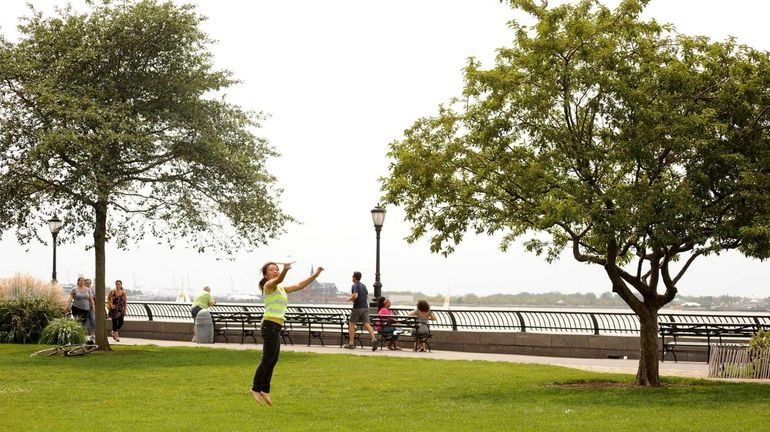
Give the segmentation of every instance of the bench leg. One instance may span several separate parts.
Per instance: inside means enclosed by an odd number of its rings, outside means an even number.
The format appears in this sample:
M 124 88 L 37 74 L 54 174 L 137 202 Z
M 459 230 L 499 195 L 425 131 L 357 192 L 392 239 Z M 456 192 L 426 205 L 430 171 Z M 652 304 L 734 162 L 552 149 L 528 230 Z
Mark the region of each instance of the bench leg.
M 665 355 L 669 353 L 672 354 L 673 360 L 674 358 L 675 363 L 678 363 L 677 357 L 675 352 L 674 348 L 670 348 L 666 349 L 664 346 L 663 354 L 662 355 L 661 362 L 664 362 L 665 360 Z

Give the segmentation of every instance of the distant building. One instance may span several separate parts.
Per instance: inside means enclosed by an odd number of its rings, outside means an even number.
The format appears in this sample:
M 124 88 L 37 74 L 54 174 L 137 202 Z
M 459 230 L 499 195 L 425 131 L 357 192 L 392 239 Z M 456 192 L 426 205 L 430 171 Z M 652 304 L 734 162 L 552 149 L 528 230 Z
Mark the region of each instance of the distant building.
M 324 282 L 320 282 L 316 279 L 311 282 L 305 289 L 292 293 L 291 298 L 291 302 L 302 303 L 337 303 L 344 302 L 347 296 L 345 294 L 338 291 L 335 283 Z M 310 274 L 314 273 L 313 267 L 311 267 Z
M 735 308 L 741 310 L 767 310 L 769 305 L 767 299 L 746 298 L 742 298 L 735 304 Z

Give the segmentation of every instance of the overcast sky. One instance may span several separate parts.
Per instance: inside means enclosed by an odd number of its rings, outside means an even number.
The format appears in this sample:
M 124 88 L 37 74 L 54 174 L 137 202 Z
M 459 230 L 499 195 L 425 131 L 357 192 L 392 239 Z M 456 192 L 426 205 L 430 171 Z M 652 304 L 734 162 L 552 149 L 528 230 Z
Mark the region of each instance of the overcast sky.
M 154 290 L 212 285 L 214 294 L 228 292 L 255 293 L 262 263 L 290 254 L 298 261 L 287 279 L 290 283 L 306 276 L 314 264 L 328 268 L 320 279 L 347 291 L 353 270 L 362 271 L 368 287 L 374 282 L 375 236 L 369 212 L 381 195 L 377 178 L 387 174 L 386 150 L 418 117 L 436 114 L 437 106 L 462 92 L 462 69 L 470 55 L 491 66 L 496 49 L 510 44 L 514 36 L 506 24 L 514 15 L 510 8 L 496 0 L 366 0 L 238 1 L 198 0 L 198 11 L 209 18 L 203 29 L 218 42 L 212 48 L 217 68 L 229 69 L 243 83 L 229 90 L 227 99 L 248 109 L 271 114 L 259 132 L 283 155 L 269 164 L 284 191 L 281 207 L 303 223 L 287 226 L 288 233 L 276 242 L 227 262 L 214 255 L 158 246 L 151 238 L 127 251 L 107 247 L 107 281 L 122 278 L 127 288 Z M 381 267 L 383 290 L 420 291 L 431 294 L 546 292 L 606 292 L 611 287 L 601 267 L 578 264 L 568 255 L 551 265 L 517 246 L 500 253 L 497 238 L 468 236 L 451 257 L 430 254 L 426 240 L 409 246 L 403 239 L 409 230 L 400 208 L 388 208 L 381 239 Z M 681 33 L 706 35 L 719 41 L 730 35 L 753 47 L 770 50 L 770 32 L 765 19 L 770 8 L 765 0 L 653 0 L 644 15 L 674 24 Z M 734 295 L 766 297 L 770 265 L 732 253 L 696 261 L 679 285 L 682 295 Z M 10 232 L 0 238 L 0 278 L 22 271 L 47 280 L 51 274 L 51 245 L 18 245 Z M 58 247 L 58 280 L 73 283 L 78 274 L 94 275 L 93 250 L 84 250 L 91 237 L 77 243 Z M 15 41 L 18 17 L 27 14 L 26 0 L 4 0 L 0 17 L 0 34 Z M 64 1 L 34 1 L 39 10 L 48 11 Z M 44 238 L 50 238 L 47 226 L 40 226 Z M 83 2 L 72 2 L 80 10 Z

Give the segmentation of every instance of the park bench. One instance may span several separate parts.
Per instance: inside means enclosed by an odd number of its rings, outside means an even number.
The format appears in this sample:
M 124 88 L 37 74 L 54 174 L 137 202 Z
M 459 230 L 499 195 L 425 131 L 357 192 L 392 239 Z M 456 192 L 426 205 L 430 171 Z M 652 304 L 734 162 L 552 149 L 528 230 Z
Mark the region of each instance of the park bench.
M 343 345 L 343 336 L 347 334 L 346 329 L 346 317 L 338 313 L 292 312 L 286 314 L 286 319 L 283 332 L 284 341 L 293 344 L 292 334 L 297 333 L 302 333 L 307 335 L 307 345 L 310 346 L 313 340 L 317 339 L 325 347 L 324 336 L 334 335 L 335 339 L 339 334 L 339 345 Z
M 307 337 L 307 344 L 310 345 L 314 339 L 318 339 L 323 347 L 325 346 L 324 337 L 330 334 L 339 339 L 342 346 L 342 336 L 347 333 L 344 330 L 346 319 L 344 315 L 336 313 L 288 312 L 286 318 L 281 334 L 283 344 L 294 344 L 293 336 L 303 332 Z M 260 333 L 260 327 L 264 313 L 252 311 L 242 312 L 212 311 L 211 314 L 214 327 L 215 339 L 217 335 L 224 337 L 226 343 L 229 343 L 229 337 L 235 335 L 240 337 L 242 344 L 247 337 L 251 337 L 255 344 L 259 343 L 257 337 Z
M 707 322 L 660 322 L 658 325 L 661 338 L 661 361 L 665 361 L 665 356 L 670 353 L 673 357 L 675 362 L 677 361 L 677 349 L 685 347 L 696 348 L 705 348 L 707 363 L 711 352 L 711 345 L 715 343 L 736 343 L 745 342 L 753 337 L 762 326 L 755 323 L 749 323 L 727 322 L 723 323 Z
M 230 312 L 212 311 L 211 314 L 214 331 L 214 342 L 217 335 L 223 336 L 226 342 L 229 343 L 229 335 L 239 335 L 241 340 L 242 345 L 246 337 L 250 337 L 257 343 L 256 335 L 259 330 L 259 326 L 262 319 L 263 313 L 259 312 Z
M 430 345 L 427 340 L 431 338 L 430 327 L 426 335 L 418 335 L 417 330 L 420 324 L 415 316 L 405 316 L 389 315 L 385 316 L 375 315 L 371 315 L 370 320 L 374 328 L 379 329 L 377 332 L 379 340 L 378 344 L 381 350 L 386 342 L 390 342 L 397 338 L 400 341 L 423 342 L 430 352 Z M 394 327 L 394 332 L 383 333 L 383 330 L 387 327 Z

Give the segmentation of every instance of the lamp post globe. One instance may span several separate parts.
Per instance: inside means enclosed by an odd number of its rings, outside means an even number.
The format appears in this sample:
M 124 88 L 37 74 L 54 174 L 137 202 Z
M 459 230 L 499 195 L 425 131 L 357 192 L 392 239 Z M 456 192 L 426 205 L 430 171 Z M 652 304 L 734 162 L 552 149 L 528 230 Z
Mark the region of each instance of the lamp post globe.
M 48 220 L 48 225 L 53 238 L 53 260 L 52 279 L 53 283 L 57 281 L 56 264 L 56 256 L 57 236 L 62 226 L 63 222 L 56 216 Z
M 374 289 L 374 298 L 372 304 L 369 306 L 376 307 L 376 303 L 381 295 L 382 284 L 380 280 L 380 234 L 385 218 L 386 210 L 378 204 L 371 210 L 371 214 L 376 234 L 376 260 Z

